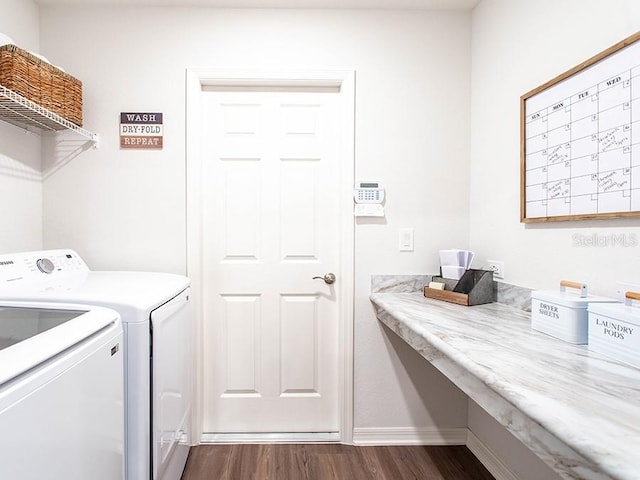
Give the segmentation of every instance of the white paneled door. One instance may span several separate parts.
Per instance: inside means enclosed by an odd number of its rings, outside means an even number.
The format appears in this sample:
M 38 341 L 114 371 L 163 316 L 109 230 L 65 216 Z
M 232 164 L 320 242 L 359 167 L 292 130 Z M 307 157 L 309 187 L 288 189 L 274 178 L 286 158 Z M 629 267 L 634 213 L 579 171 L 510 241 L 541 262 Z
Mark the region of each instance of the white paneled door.
M 336 284 L 340 283 L 338 210 L 339 202 L 339 147 L 341 122 L 338 90 L 233 89 L 205 90 L 202 97 L 203 132 L 202 161 L 202 228 L 204 348 L 203 429 L 205 433 L 280 433 L 335 432 L 339 431 L 338 384 L 339 322 Z M 335 284 L 326 284 L 322 276 L 333 272 L 337 278 Z

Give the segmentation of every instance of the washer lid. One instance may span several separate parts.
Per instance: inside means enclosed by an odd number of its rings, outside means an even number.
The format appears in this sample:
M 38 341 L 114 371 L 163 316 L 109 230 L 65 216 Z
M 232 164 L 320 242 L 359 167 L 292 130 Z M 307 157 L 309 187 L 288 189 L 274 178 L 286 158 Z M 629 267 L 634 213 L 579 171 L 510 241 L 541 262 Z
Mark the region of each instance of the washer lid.
M 72 320 L 85 313 L 87 311 L 31 308 L 0 307 L 0 350 L 4 349 Z
M 83 341 L 98 331 L 113 325 L 120 325 L 120 319 L 115 311 L 104 308 L 73 305 L 62 305 L 15 302 L 0 302 L 0 386 Z

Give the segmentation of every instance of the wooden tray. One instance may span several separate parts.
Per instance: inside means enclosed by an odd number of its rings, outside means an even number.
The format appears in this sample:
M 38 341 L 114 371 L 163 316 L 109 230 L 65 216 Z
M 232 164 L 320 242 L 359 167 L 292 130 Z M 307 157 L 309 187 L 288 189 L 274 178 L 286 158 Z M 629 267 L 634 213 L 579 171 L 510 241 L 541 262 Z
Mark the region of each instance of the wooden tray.
M 431 298 L 461 305 L 469 306 L 469 295 L 467 294 L 454 292 L 452 291 L 435 289 L 427 287 L 424 287 L 424 297 Z

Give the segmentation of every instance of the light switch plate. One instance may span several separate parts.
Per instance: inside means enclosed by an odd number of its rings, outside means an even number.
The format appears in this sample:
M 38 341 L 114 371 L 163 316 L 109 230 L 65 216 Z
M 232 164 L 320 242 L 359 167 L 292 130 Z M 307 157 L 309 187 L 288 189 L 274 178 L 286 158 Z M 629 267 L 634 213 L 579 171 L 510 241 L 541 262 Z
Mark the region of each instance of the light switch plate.
M 401 228 L 399 232 L 399 251 L 414 251 L 414 228 Z

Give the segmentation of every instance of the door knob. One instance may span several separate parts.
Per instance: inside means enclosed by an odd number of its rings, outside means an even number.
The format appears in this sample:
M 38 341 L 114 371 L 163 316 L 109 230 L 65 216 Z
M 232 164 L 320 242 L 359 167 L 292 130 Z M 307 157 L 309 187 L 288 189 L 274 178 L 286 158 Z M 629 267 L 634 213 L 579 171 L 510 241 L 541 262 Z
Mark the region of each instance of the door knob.
M 328 273 L 323 276 L 324 277 L 316 276 L 312 278 L 315 279 L 320 279 L 324 280 L 325 283 L 330 285 L 334 283 L 336 279 L 336 275 L 332 273 Z

